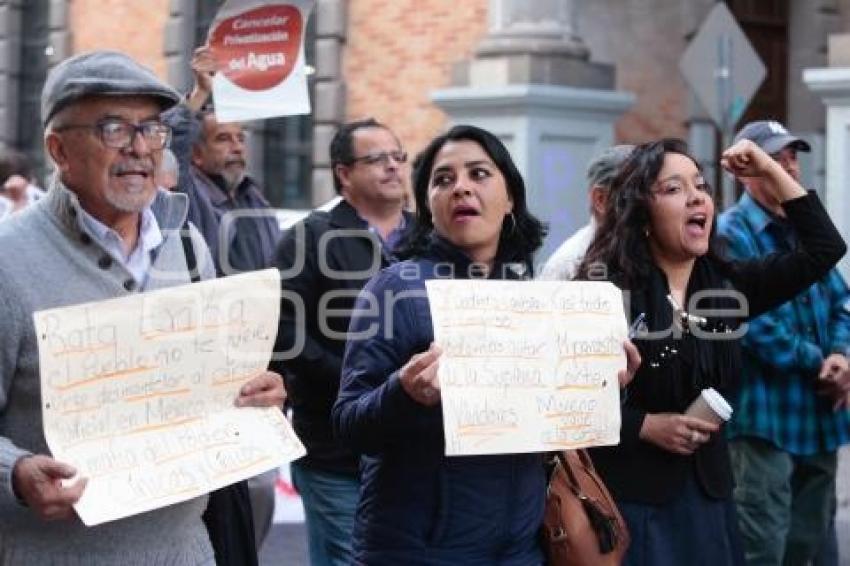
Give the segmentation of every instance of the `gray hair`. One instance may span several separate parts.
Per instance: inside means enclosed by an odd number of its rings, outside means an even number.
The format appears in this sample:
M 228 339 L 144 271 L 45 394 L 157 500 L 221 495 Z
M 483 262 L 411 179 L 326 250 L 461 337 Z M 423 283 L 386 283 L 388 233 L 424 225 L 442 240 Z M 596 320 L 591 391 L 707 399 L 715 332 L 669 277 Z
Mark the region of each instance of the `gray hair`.
M 598 154 L 591 160 L 587 168 L 586 175 L 588 182 L 588 187 L 601 186 L 608 189 L 618 172 L 621 166 L 632 152 L 635 146 L 627 144 L 610 146 Z

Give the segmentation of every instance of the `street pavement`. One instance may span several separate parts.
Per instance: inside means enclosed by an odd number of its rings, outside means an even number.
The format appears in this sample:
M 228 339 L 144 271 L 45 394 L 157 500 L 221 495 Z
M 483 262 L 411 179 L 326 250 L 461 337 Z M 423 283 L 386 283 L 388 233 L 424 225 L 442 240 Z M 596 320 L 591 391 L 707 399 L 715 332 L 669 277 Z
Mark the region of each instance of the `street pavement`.
M 306 531 L 304 520 L 303 507 L 299 497 L 292 484 L 289 466 L 281 466 L 275 486 L 275 507 L 272 527 L 260 551 L 259 560 L 261 566 L 304 566 L 308 564 L 307 554 Z
M 838 511 L 836 518 L 836 525 L 840 551 L 841 562 L 841 566 L 850 566 L 850 447 L 846 447 L 840 452 L 837 480 Z
M 306 531 L 304 523 L 281 523 L 274 524 L 260 553 L 260 566 L 308 566 L 307 556 Z

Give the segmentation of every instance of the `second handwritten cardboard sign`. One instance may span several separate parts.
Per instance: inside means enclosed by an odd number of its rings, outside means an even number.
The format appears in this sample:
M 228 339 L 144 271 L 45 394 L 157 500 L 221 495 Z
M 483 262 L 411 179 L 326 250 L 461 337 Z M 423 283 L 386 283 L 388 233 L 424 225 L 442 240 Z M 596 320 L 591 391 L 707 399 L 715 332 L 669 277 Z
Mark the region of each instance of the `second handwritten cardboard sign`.
M 436 342 L 443 348 L 439 371 L 447 455 L 465 455 L 533 452 L 619 443 L 620 409 L 617 372 L 626 365 L 622 344 L 628 335 L 621 292 L 608 282 L 532 282 L 436 280 L 426 282 L 430 302 Z

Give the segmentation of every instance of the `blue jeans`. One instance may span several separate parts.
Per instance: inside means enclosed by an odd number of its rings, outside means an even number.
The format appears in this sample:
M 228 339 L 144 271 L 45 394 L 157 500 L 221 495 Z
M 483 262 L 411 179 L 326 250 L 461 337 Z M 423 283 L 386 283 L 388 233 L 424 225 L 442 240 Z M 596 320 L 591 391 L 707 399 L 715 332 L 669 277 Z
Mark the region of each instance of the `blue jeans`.
M 292 463 L 291 467 L 293 483 L 301 496 L 306 518 L 310 566 L 346 566 L 350 564 L 352 555 L 351 544 L 355 513 L 359 498 L 359 482 L 355 477 L 312 469 L 300 463 Z

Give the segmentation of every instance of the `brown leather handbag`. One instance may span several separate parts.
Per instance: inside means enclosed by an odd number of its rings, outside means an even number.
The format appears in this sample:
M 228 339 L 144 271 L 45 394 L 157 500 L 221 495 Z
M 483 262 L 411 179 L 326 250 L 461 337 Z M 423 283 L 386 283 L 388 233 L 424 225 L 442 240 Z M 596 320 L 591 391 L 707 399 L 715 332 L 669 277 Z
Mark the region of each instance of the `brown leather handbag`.
M 548 487 L 543 527 L 544 547 L 547 553 L 547 564 L 551 566 L 611 566 L 620 565 L 630 542 L 627 526 L 614 501 L 595 469 L 588 453 L 584 450 L 569 450 L 556 453 L 551 461 L 552 469 Z

